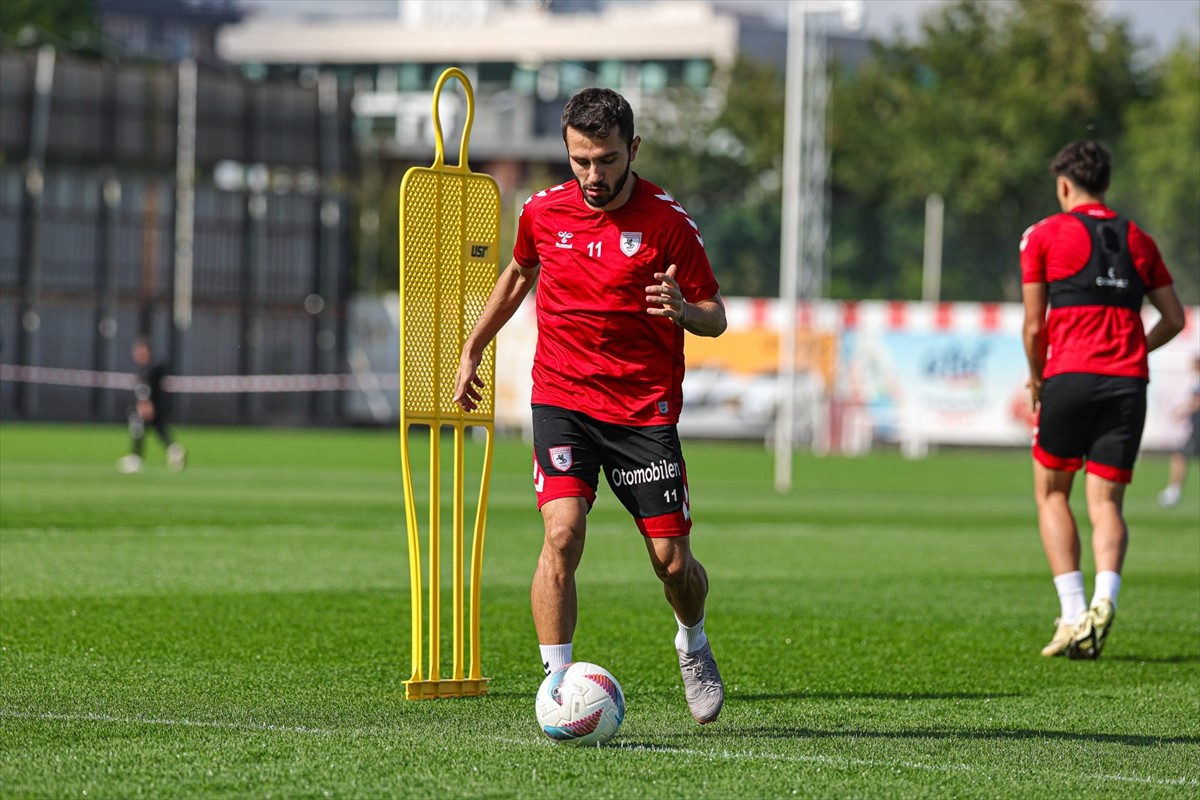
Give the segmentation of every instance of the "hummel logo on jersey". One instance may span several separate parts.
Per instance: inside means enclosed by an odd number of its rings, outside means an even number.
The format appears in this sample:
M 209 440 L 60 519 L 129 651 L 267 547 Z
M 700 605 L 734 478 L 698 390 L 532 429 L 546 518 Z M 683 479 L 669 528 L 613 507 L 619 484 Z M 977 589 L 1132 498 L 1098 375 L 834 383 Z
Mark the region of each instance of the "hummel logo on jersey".
M 555 247 L 567 249 L 573 249 L 573 245 L 569 241 L 574 237 L 574 233 L 561 231 L 556 234 L 559 239 Z
M 642 232 L 622 232 L 620 238 L 620 249 L 626 256 L 631 257 L 640 249 L 642 238 Z
M 688 224 L 692 227 L 695 237 L 699 244 L 703 247 L 704 243 L 699 231 L 698 227 L 685 210 L 669 193 L 665 193 L 655 195 L 656 198 L 665 202 L 674 210 L 683 215 Z

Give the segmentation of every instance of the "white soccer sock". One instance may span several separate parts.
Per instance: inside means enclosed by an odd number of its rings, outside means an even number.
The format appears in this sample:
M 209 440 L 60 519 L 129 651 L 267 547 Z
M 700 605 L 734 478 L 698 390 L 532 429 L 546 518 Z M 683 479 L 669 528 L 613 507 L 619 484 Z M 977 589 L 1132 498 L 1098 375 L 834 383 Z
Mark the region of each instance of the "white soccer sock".
M 701 617 L 700 621 L 690 627 L 684 625 L 676 616 L 678 631 L 675 638 L 675 646 L 678 651 L 686 653 L 692 653 L 700 649 L 708 642 L 704 629 L 705 616 Z
M 1117 597 L 1119 590 L 1121 581 L 1121 577 L 1119 573 L 1112 571 L 1100 571 L 1096 576 L 1095 593 L 1092 600 L 1093 606 L 1100 599 L 1106 597 L 1110 599 L 1115 610 L 1117 603 Z
M 572 661 L 572 643 L 568 642 L 563 644 L 539 645 L 544 674 L 548 675 L 552 672 Z
M 1060 618 L 1064 623 L 1074 623 L 1087 608 L 1085 597 L 1085 592 L 1082 572 L 1077 570 L 1057 575 L 1053 579 L 1060 602 L 1061 613 Z

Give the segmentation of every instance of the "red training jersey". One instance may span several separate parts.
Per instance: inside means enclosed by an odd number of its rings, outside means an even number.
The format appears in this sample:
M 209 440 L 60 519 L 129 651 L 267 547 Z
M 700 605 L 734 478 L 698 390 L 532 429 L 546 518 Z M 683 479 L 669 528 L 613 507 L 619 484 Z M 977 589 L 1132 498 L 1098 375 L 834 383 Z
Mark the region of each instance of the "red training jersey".
M 1145 333 L 1139 310 L 1114 305 L 1072 305 L 1056 308 L 1051 305 L 1047 318 L 1047 357 L 1043 378 L 1071 372 L 1149 379 Z M 1021 238 L 1020 257 L 1023 283 L 1052 283 L 1069 280 L 1087 265 L 1092 255 L 1092 238 L 1085 224 L 1074 214 L 1082 214 L 1099 219 L 1114 219 L 1118 214 L 1102 204 L 1086 204 L 1046 218 L 1027 229 Z M 1131 221 L 1128 225 L 1127 246 L 1133 265 L 1147 292 L 1174 283 L 1153 240 Z
M 719 290 L 697 227 L 680 204 L 658 186 L 638 177 L 629 200 L 617 210 L 604 211 L 588 206 L 575 179 L 539 192 L 526 201 L 520 217 L 513 257 L 525 269 L 541 264 L 536 294 L 538 337 L 533 367 L 532 402 L 574 410 L 605 422 L 640 426 L 677 423 L 680 412 L 684 371 L 684 330 L 669 319 L 647 314 L 646 287 L 659 283 L 653 276 L 676 264 L 675 278 L 686 301 L 695 302 L 715 296 Z

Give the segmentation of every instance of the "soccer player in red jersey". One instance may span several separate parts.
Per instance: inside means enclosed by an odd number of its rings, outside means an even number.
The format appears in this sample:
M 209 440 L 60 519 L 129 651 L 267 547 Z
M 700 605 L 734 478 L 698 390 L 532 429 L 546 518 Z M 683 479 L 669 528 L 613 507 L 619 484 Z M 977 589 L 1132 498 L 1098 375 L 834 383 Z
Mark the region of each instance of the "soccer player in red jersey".
M 1110 151 L 1097 141 L 1076 141 L 1063 148 L 1050 163 L 1061 211 L 1025 230 L 1020 246 L 1024 310 L 1024 343 L 1030 369 L 1029 387 L 1037 421 L 1033 444 L 1034 492 L 1042 541 L 1062 608 L 1054 636 L 1041 655 L 1098 658 L 1114 618 L 1128 536 L 1122 505 L 1143 433 L 1149 375 L 1147 354 L 1172 339 L 1185 326 L 1184 310 L 1154 241 L 1134 224 L 1103 204 L 1113 166 Z M 1087 502 L 1096 572 L 1093 600 L 1087 606 L 1080 564 L 1080 536 L 1069 502 L 1074 474 L 1086 464 Z M 1143 328 L 1140 309 L 1145 298 L 1161 315 L 1147 333 Z
M 611 89 L 583 89 L 565 104 L 561 131 L 575 180 L 537 192 L 522 208 L 512 262 L 502 272 L 478 322 L 465 342 L 455 380 L 454 400 L 469 411 L 476 406 L 482 381 L 477 373 L 483 350 L 515 312 L 536 281 L 537 344 L 533 368 L 534 487 L 544 524 L 544 543 L 532 583 L 531 604 L 545 673 L 572 661 L 572 642 L 577 620 L 576 571 L 584 549 L 587 515 L 594 502 L 601 468 L 613 492 L 635 520 L 678 624 L 675 642 L 690 712 L 701 725 L 716 719 L 723 705 L 723 684 L 704 630 L 708 575 L 690 548 L 691 516 L 685 465 L 677 431 L 682 395 L 685 332 L 716 337 L 727 327 L 724 305 L 696 224 L 668 193 L 630 170 L 640 144 L 629 102 Z

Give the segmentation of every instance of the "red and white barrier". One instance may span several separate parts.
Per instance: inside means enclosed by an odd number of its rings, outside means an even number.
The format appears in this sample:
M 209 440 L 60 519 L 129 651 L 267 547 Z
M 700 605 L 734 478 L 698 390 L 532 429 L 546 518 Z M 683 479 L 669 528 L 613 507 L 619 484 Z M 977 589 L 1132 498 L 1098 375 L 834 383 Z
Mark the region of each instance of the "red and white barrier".
M 174 393 L 267 393 L 324 391 L 399 390 L 399 374 L 373 374 L 334 374 L 225 376 L 166 376 L 163 381 L 164 390 Z M 126 373 L 0 364 L 0 380 L 52 385 L 133 390 L 137 375 Z

